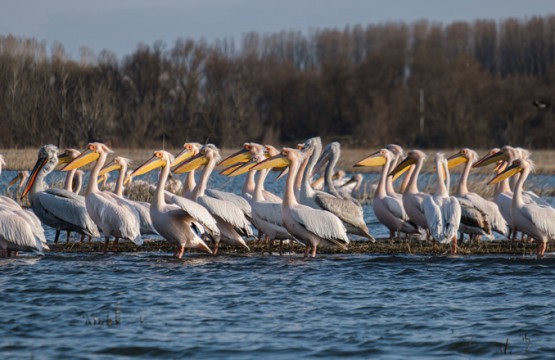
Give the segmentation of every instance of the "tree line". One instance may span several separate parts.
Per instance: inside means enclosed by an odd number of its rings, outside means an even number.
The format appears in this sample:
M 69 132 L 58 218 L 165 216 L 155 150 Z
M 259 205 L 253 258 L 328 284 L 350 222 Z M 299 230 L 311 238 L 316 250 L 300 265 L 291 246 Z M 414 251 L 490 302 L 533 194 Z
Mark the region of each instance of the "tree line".
M 81 146 L 91 141 L 102 141 L 117 147 L 178 147 L 185 141 L 208 141 L 223 147 L 235 147 L 247 140 L 286 145 L 317 134 L 328 140 L 338 140 L 352 147 L 374 147 L 393 142 L 413 147 L 436 148 L 468 146 L 484 148 L 505 143 L 536 148 L 554 147 L 555 123 L 550 101 L 555 91 L 555 15 L 525 19 L 489 20 L 443 24 L 426 21 L 349 26 L 343 29 L 322 29 L 309 32 L 286 31 L 272 34 L 246 33 L 240 41 L 224 39 L 211 42 L 179 38 L 170 47 L 159 41 L 151 45 L 139 44 L 133 53 L 120 59 L 108 50 L 96 55 L 84 47 L 78 60 L 69 57 L 61 44 L 55 43 L 48 48 L 45 42 L 11 35 L 0 37 L 0 147 L 32 147 L 51 142 L 61 147 Z M 543 106 L 533 106 L 533 100 L 539 100 Z

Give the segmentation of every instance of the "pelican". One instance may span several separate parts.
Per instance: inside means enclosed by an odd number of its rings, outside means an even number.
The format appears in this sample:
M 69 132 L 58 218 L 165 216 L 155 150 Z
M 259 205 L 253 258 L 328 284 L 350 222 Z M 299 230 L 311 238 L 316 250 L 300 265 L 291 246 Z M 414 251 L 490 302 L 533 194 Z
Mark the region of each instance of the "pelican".
M 152 157 L 132 173 L 133 176 L 141 175 L 160 167 L 163 169 L 160 173 L 158 185 L 150 207 L 150 214 L 154 226 L 158 233 L 175 246 L 174 257 L 181 258 L 186 247 L 197 248 L 212 254 L 211 250 L 204 242 L 193 230 L 195 220 L 186 209 L 182 208 L 175 203 L 166 204 L 165 197 L 165 186 L 170 173 L 170 167 L 174 159 L 172 155 L 165 151 L 161 150 L 155 152 Z M 211 225 L 212 230 L 218 233 L 216 222 L 212 218 Z M 204 209 L 206 218 L 211 219 L 210 215 Z
M 11 186 L 16 185 L 15 190 L 15 198 L 19 198 L 20 195 L 23 187 L 30 173 L 26 170 L 21 170 L 23 171 L 18 171 L 16 176 L 9 181 L 7 188 L 9 189 Z
M 540 258 L 544 256 L 548 240 L 555 238 L 555 211 L 552 207 L 535 203 L 525 203 L 522 192 L 523 185 L 534 166 L 531 160 L 521 159 L 514 160 L 512 165 L 491 180 L 488 184 L 495 184 L 509 177 L 520 174 L 516 184 L 511 206 L 512 222 L 515 230 L 520 231 L 534 239 L 538 242 L 537 251 L 537 256 Z
M 140 224 L 140 231 L 142 235 L 154 234 L 158 234 L 155 229 L 151 220 L 150 211 L 150 204 L 146 202 L 129 200 L 124 198 L 123 193 L 123 186 L 130 160 L 123 157 L 117 156 L 108 164 L 101 169 L 99 176 L 105 175 L 112 171 L 118 170 L 119 173 L 114 192 L 117 197 L 127 202 L 129 206 L 133 207 L 139 216 Z
M 114 248 L 120 238 L 129 240 L 138 245 L 142 244 L 140 232 L 140 224 L 139 217 L 135 209 L 128 205 L 128 203 L 106 192 L 99 191 L 97 180 L 100 170 L 105 163 L 108 154 L 113 152 L 107 146 L 101 143 L 90 143 L 84 152 L 64 167 L 61 171 L 69 171 L 73 169 L 78 168 L 95 161 L 97 161 L 91 172 L 86 190 L 85 201 L 87 210 L 93 220 L 99 227 L 102 231 L 105 238 L 105 246 L 104 251 L 107 251 L 110 235 L 115 237 Z
M 295 197 L 294 190 L 295 177 L 300 165 L 302 156 L 299 150 L 288 148 L 284 148 L 281 153 L 266 160 L 260 163 L 253 168 L 259 170 L 280 166 L 289 166 L 290 168 L 287 179 L 282 207 L 282 219 L 286 229 L 297 239 L 306 246 L 305 256 L 308 256 L 310 250 L 312 247 L 312 257 L 315 257 L 318 245 L 329 246 L 336 246 L 346 250 L 349 243 L 345 227 L 342 222 L 338 217 L 327 211 L 312 208 L 298 203 Z
M 0 247 L 3 257 L 8 257 L 10 252 L 27 251 L 32 251 L 43 255 L 43 250 L 49 250 L 44 234 L 44 231 L 40 225 L 38 227 L 23 214 L 27 212 L 20 208 L 19 210 L 5 206 L 0 206 Z
M 391 171 L 389 175 L 394 176 L 409 167 L 414 165 L 414 169 L 410 177 L 409 182 L 402 196 L 403 206 L 410 220 L 423 229 L 428 229 L 428 225 L 424 211 L 424 200 L 430 196 L 419 191 L 417 181 L 424 162 L 426 160 L 426 156 L 421 150 L 412 150 L 407 153 L 406 158 Z
M 377 184 L 374 183 L 369 185 L 369 189 L 367 189 L 368 183 L 364 181 L 363 175 L 359 173 L 356 173 L 343 185 L 340 187 L 342 192 L 348 196 L 356 199 L 360 201 L 364 201 L 368 198 L 373 197 L 377 189 Z
M 329 193 L 339 198 L 345 198 L 343 194 L 339 192 L 333 180 L 334 170 L 340 156 L 341 148 L 339 142 L 332 142 L 326 146 L 314 168 L 314 173 L 319 172 L 319 171 L 327 161 L 327 165 L 324 172 L 324 181 L 325 185 L 324 187 L 327 191 Z
M 483 235 L 490 235 L 492 230 L 497 232 L 503 235 L 507 235 L 507 223 L 500 211 L 496 203 L 485 199 L 479 195 L 468 191 L 467 183 L 469 174 L 472 167 L 473 163 L 477 161 L 478 157 L 477 153 L 470 149 L 465 148 L 448 158 L 448 165 L 449 169 L 453 168 L 461 164 L 466 164 L 461 175 L 455 196 L 459 199 L 462 199 L 467 201 L 485 215 L 485 219 L 487 223 L 485 227 L 467 227 L 461 232 L 465 233 Z
M 68 172 L 66 176 L 64 184 L 63 189 L 79 194 L 82 186 L 83 180 L 83 171 L 75 169 Z M 81 152 L 75 149 L 65 149 L 64 152 L 58 155 L 59 165 L 66 164 L 70 162 L 81 154 Z
M 390 230 L 390 237 L 393 238 L 396 230 L 400 238 L 400 231 L 409 234 L 414 234 L 419 233 L 418 226 L 410 221 L 403 207 L 402 198 L 398 196 L 393 196 L 387 192 L 387 182 L 388 175 L 394 156 L 392 152 L 384 148 L 356 163 L 355 166 L 382 166 L 382 171 L 379 182 L 378 188 L 373 200 L 373 206 L 377 219 Z
M 234 170 L 238 169 L 237 164 L 243 164 L 249 162 L 253 156 L 264 153 L 265 149 L 262 145 L 255 143 L 244 143 L 242 149 L 223 160 L 217 166 L 230 166 L 221 174 L 229 174 Z M 242 189 L 242 193 L 246 200 L 250 202 L 254 195 L 256 185 L 255 182 L 255 175 L 256 171 L 249 170 Z M 264 189 L 263 184 L 262 185 L 262 193 L 265 200 L 275 202 L 281 202 L 282 200 L 280 197 Z M 239 173 L 235 173 L 236 176 Z
M 442 153 L 437 153 L 435 159 L 437 174 L 437 183 L 435 193 L 430 196 L 425 198 L 423 203 L 425 216 L 427 221 L 427 226 L 433 239 L 441 243 L 451 243 L 451 254 L 456 254 L 457 240 L 457 231 L 459 228 L 461 217 L 461 208 L 458 201 L 454 196 L 450 196 L 448 191 L 450 179 L 447 162 Z
M 225 192 L 217 191 L 223 194 L 222 198 L 218 198 L 205 195 L 208 180 L 216 164 L 220 158 L 218 149 L 213 144 L 207 144 L 201 149 L 199 153 L 180 164 L 174 164 L 173 171 L 177 174 L 186 172 L 197 168 L 204 165 L 204 170 L 200 181 L 196 186 L 192 194 L 192 200 L 196 201 L 207 209 L 216 220 L 219 229 L 221 234 L 221 238 L 215 241 L 214 252 L 216 254 L 219 247 L 220 240 L 234 246 L 242 246 L 250 250 L 240 234 L 250 237 L 253 233 L 248 220 L 244 211 L 233 202 L 224 199 L 228 197 Z M 239 197 L 242 200 L 246 202 L 243 198 Z
M 95 237 L 99 236 L 98 229 L 87 212 L 85 205 L 84 199 L 73 192 L 61 189 L 45 189 L 44 181 L 44 177 L 52 171 L 58 163 L 58 149 L 53 145 L 45 145 L 39 150 L 38 159 L 27 181 L 21 197 L 22 199 L 28 194 L 32 209 L 37 217 L 45 224 L 56 229 L 56 234 L 54 242 L 58 241 L 61 229 L 67 231 L 67 242 L 70 238 L 70 232 L 74 231 L 84 235 Z
M 179 154 L 175 156 L 175 164 L 179 164 L 192 156 L 196 155 L 203 146 L 199 143 L 190 142 L 183 145 L 183 150 Z M 182 195 L 184 198 L 191 199 L 193 191 L 196 185 L 195 174 L 195 170 L 191 170 L 187 175 L 184 180 L 182 186 Z
M 321 150 L 321 141 L 319 137 L 308 139 L 304 146 L 303 152 L 308 158 L 308 162 L 305 169 L 300 194 L 300 203 L 304 204 L 313 208 L 326 210 L 337 216 L 344 223 L 348 233 L 363 236 L 373 241 L 375 240 L 370 233 L 363 217 L 363 210 L 359 203 L 350 199 L 343 199 L 324 192 L 315 192 L 311 186 L 311 179 L 314 167 L 319 157 Z
M 274 240 L 280 240 L 280 255 L 282 251 L 283 240 L 294 239 L 294 236 L 290 234 L 283 224 L 282 213 L 282 201 L 276 202 L 267 200 L 262 191 L 264 182 L 271 168 L 258 171 L 258 176 L 256 183 L 254 196 L 251 203 L 253 214 L 253 224 L 265 234 L 269 249 L 268 250 L 269 254 L 272 255 L 272 245 Z M 252 169 L 257 164 L 267 159 L 264 153 L 260 153 L 251 157 L 250 161 L 244 164 L 230 173 L 229 176 L 236 176 L 248 171 L 257 171 Z M 270 157 L 280 154 L 277 150 L 271 146 L 267 146 L 266 151 Z

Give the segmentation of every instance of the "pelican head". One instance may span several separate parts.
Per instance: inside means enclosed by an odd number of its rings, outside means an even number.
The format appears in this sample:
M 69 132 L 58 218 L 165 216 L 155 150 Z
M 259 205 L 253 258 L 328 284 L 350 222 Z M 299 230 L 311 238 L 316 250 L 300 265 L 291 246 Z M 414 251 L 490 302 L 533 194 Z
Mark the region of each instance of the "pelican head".
M 290 166 L 293 157 L 299 158 L 302 156 L 299 150 L 291 148 L 284 148 L 280 153 L 265 160 L 259 163 L 252 168 L 255 170 L 259 170 L 271 168 L 276 167 L 286 167 Z
M 389 144 L 385 146 L 386 149 L 392 152 L 394 156 L 399 158 L 403 156 L 404 156 L 404 152 L 403 148 L 399 145 L 395 144 Z
M 247 143 L 249 142 L 243 144 L 243 148 L 229 156 L 225 159 L 218 163 L 218 166 L 228 166 L 233 165 L 239 163 L 244 163 L 250 161 L 252 156 L 259 153 L 265 151 L 262 145 L 255 143 Z
M 447 159 L 449 169 L 451 169 L 458 166 L 458 165 L 470 162 L 471 164 L 475 162 L 478 158 L 478 156 L 476 152 L 468 148 L 463 148 L 458 152 Z
M 71 149 L 65 149 L 64 152 L 58 154 L 58 161 L 59 159 L 58 165 L 68 164 L 70 162 L 74 159 L 78 157 L 81 153 L 79 150 L 73 149 L 69 148 Z
M 153 156 L 140 166 L 131 173 L 127 175 L 127 178 L 130 179 L 136 176 L 142 175 L 147 173 L 153 170 L 167 165 L 171 165 L 176 159 L 168 152 L 163 150 L 159 150 L 154 152 Z
M 38 178 L 42 181 L 42 178 L 47 174 L 54 170 L 58 163 L 58 149 L 56 146 L 49 144 L 50 145 L 45 145 L 39 149 L 38 159 L 33 169 L 30 174 L 23 191 L 21 198 L 24 198 Z
M 341 146 L 339 142 L 334 142 L 330 143 L 326 146 L 313 170 L 313 174 L 319 173 L 326 162 L 330 160 L 332 158 L 332 154 L 338 154 L 341 150 Z
M 211 162 L 217 163 L 220 159 L 219 150 L 214 144 L 208 144 L 203 146 L 200 150 L 198 154 L 192 157 L 180 164 L 172 163 L 172 170 L 175 174 L 179 174 L 191 171 L 196 169 Z
M 176 166 L 181 163 L 187 160 L 193 156 L 197 155 L 202 147 L 203 146 L 199 143 L 191 142 L 183 144 L 183 149 L 180 153 L 175 156 L 174 166 Z
M 420 161 L 422 162 L 426 160 L 427 157 L 425 153 L 419 150 L 411 150 L 407 152 L 407 155 L 404 160 L 395 167 L 389 174 L 389 176 L 393 176 L 395 179 L 403 173 L 408 170 L 411 165 L 414 165 Z
M 474 163 L 473 167 L 483 167 L 492 164 L 496 164 L 501 161 L 509 162 L 517 158 L 517 150 L 510 146 L 505 146 L 499 150 L 500 149 L 495 148 L 491 150 L 481 159 Z M 494 152 L 494 150 L 498 150 L 499 151 Z
M 370 155 L 366 157 L 354 164 L 354 167 L 362 167 L 381 166 L 385 165 L 388 161 L 392 159 L 393 155 L 388 149 L 383 148 Z
M 267 159 L 266 154 L 262 152 L 259 153 L 251 156 L 250 160 L 248 162 L 240 164 L 239 165 L 238 167 L 234 167 L 234 170 L 227 174 L 229 176 L 237 176 L 246 173 L 259 163 L 263 162 Z
M 126 172 L 129 165 L 131 161 L 130 159 L 119 156 L 117 156 L 108 164 L 103 167 L 100 172 L 99 175 L 100 176 L 107 174 L 113 171 L 118 170 Z
M 82 152 L 79 156 L 74 159 L 61 169 L 63 171 L 68 171 L 82 167 L 90 163 L 99 159 L 101 155 L 105 154 L 109 154 L 113 152 L 105 144 L 101 143 L 89 143 L 86 150 Z
M 506 169 L 497 175 L 491 180 L 488 183 L 488 185 L 496 184 L 525 170 L 533 171 L 535 167 L 533 162 L 528 159 L 518 159 L 513 161 L 511 165 Z

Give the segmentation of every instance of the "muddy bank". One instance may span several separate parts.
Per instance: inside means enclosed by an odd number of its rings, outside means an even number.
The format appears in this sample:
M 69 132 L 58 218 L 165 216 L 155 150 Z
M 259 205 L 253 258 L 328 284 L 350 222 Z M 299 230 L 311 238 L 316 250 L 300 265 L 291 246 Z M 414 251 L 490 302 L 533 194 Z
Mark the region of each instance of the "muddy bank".
M 450 251 L 448 245 L 436 244 L 435 252 L 431 241 L 406 241 L 400 242 L 389 239 L 380 239 L 373 243 L 362 241 L 353 241 L 347 251 L 335 248 L 318 248 L 318 254 L 385 254 L 389 255 L 402 254 L 420 254 L 424 255 L 439 254 L 446 254 Z M 459 244 L 458 251 L 460 255 L 498 254 L 519 255 L 531 255 L 535 254 L 536 247 L 535 243 L 517 241 L 513 243 L 501 239 L 501 241 L 478 241 Z M 166 252 L 171 254 L 173 250 L 168 241 L 156 239 L 147 239 L 141 247 L 129 242 L 121 241 L 115 250 L 110 244 L 108 252 Z M 50 244 L 51 252 L 79 252 L 84 253 L 103 252 L 104 243 L 99 241 L 91 242 L 77 242 Z M 249 241 L 250 252 L 245 249 L 230 247 L 220 245 L 220 254 L 268 254 L 268 246 L 265 242 Z M 284 254 L 303 254 L 305 248 L 296 243 L 284 244 L 282 250 Z M 275 241 L 272 251 L 274 255 L 279 255 L 279 242 Z M 553 246 L 549 243 L 547 251 L 552 251 Z M 187 249 L 186 252 L 198 252 L 194 249 Z

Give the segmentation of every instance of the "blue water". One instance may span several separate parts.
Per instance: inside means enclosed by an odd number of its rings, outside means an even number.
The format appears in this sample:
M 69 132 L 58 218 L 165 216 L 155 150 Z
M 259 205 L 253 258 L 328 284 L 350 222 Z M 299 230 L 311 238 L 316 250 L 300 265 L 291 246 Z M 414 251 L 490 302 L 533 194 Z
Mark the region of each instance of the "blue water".
M 300 256 L 217 256 L 189 255 L 180 261 L 159 253 L 107 254 L 53 254 L 40 258 L 24 257 L 0 261 L 2 296 L 2 313 L 0 347 L 1 358 L 124 358 L 137 357 L 169 359 L 186 357 L 235 358 L 356 357 L 402 358 L 501 356 L 506 352 L 512 358 L 532 357 L 545 358 L 555 353 L 555 309 L 552 304 L 554 296 L 555 259 L 543 259 L 499 257 L 472 257 L 458 258 L 411 256 L 339 255 L 322 255 L 314 259 L 305 259 Z
M 502 356 L 512 358 L 546 358 L 555 355 L 555 313 L 554 300 L 555 256 L 539 260 L 532 257 L 488 256 L 443 257 L 356 255 L 320 255 L 312 260 L 300 256 L 222 255 L 215 257 L 187 253 L 182 261 L 171 258 L 169 253 L 79 254 L 50 253 L 43 257 L 24 255 L 18 258 L 0 259 L 1 317 L 0 358 L 69 358 L 73 359 L 152 358 L 168 359 L 185 357 L 234 358 L 358 357 L 363 358 L 462 358 Z M 373 234 L 387 236 L 386 228 L 376 223 L 370 206 L 365 206 L 366 219 Z M 212 186 L 229 190 L 239 188 L 242 178 L 228 181 L 215 176 Z M 48 228 L 47 237 L 52 240 L 53 232 Z

